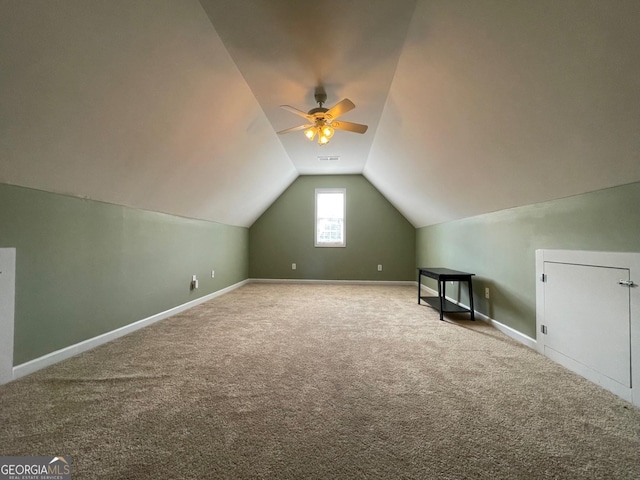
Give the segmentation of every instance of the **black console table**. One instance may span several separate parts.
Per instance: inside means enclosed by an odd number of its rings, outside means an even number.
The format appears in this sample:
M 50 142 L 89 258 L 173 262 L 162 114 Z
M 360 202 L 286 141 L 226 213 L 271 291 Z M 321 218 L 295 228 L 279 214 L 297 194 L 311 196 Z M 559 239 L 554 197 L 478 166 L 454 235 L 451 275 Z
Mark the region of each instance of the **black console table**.
M 455 313 L 466 312 L 470 313 L 471 320 L 475 320 L 472 284 L 472 278 L 475 274 L 453 270 L 445 268 L 434 268 L 418 267 L 418 305 L 422 300 L 440 312 L 440 320 L 443 320 L 443 313 Z M 446 299 L 446 281 L 467 282 L 468 287 L 470 308 L 465 308 Z M 435 279 L 438 283 L 438 297 L 428 296 L 421 296 L 421 277 L 424 276 Z

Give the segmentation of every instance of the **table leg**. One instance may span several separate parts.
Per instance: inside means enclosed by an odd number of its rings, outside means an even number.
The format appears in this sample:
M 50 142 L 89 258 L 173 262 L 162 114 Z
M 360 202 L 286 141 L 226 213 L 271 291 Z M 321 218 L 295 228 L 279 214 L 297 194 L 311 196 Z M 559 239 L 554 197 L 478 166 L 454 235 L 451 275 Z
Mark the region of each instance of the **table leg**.
M 420 306 L 421 296 L 421 276 L 422 276 L 421 272 L 419 272 L 418 279 L 418 303 Z
M 440 305 L 440 320 L 443 321 L 443 316 L 444 300 L 446 293 L 446 286 L 445 282 L 438 279 L 438 293 Z M 441 289 L 441 285 L 442 283 L 442 287 Z
M 472 281 L 470 277 L 467 283 L 468 283 L 469 296 L 470 308 L 470 316 L 472 321 L 475 321 L 474 302 L 473 296 Z

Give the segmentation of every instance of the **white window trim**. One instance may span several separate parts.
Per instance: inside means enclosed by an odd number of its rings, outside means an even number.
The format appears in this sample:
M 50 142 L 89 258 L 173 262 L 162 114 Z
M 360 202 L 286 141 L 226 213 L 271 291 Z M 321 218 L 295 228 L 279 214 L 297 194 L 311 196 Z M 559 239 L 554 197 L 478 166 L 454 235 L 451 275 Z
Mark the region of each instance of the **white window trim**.
M 321 248 L 330 247 L 328 248 L 346 247 L 347 238 L 346 233 L 347 230 L 346 225 L 347 220 L 346 217 L 346 188 L 316 188 L 315 191 L 314 225 L 314 246 Z M 317 238 L 318 238 L 317 234 L 318 220 L 317 216 L 318 210 L 318 195 L 325 193 L 343 193 L 343 241 L 330 243 L 325 242 L 321 243 L 318 243 Z

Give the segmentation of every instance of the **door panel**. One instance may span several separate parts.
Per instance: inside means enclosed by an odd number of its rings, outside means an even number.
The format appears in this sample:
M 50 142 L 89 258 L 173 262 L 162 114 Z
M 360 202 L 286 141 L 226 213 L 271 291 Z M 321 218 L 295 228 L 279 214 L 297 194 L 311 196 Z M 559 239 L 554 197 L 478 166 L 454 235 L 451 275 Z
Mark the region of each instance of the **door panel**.
M 546 276 L 544 287 L 544 305 L 547 334 L 545 340 L 545 349 L 550 348 L 591 369 L 627 387 L 631 387 L 630 302 L 629 287 L 619 285 L 619 280 L 630 280 L 630 271 L 626 269 L 548 262 L 544 262 L 544 272 Z

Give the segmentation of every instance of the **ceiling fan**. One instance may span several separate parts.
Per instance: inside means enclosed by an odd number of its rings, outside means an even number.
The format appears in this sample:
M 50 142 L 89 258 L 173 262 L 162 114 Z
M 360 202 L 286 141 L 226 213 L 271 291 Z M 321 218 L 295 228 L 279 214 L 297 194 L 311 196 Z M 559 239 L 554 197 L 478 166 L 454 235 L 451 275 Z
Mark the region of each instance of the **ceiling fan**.
M 339 117 L 355 108 L 355 105 L 348 99 L 344 99 L 329 109 L 323 107 L 327 97 L 323 91 L 316 91 L 315 95 L 315 99 L 319 106 L 310 110 L 306 113 L 288 105 L 281 105 L 281 108 L 307 119 L 307 123 L 299 126 L 290 128 L 277 132 L 279 134 L 285 134 L 295 131 L 304 130 L 304 134 L 312 142 L 317 134 L 318 142 L 320 146 L 327 144 L 334 134 L 334 129 L 363 134 L 367 131 L 368 126 L 361 124 L 335 120 Z

